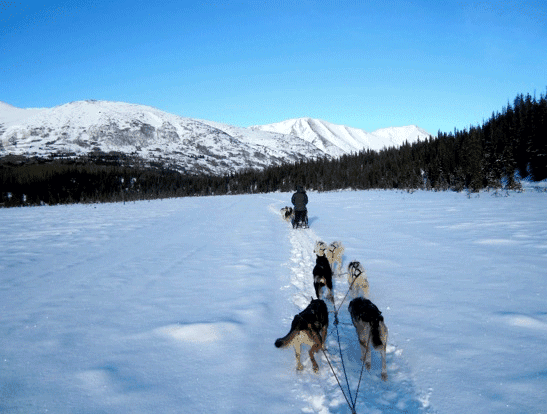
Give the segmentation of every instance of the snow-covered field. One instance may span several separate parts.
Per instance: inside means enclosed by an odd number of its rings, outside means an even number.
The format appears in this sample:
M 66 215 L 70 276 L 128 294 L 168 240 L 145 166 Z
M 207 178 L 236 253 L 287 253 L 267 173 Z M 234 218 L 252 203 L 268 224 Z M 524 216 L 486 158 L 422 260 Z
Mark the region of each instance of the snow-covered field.
M 288 332 L 293 316 L 305 307 L 314 293 L 311 274 L 314 263 L 313 246 L 318 238 L 329 243 L 338 239 L 345 245 L 344 268 L 352 259 L 361 261 L 369 277 L 371 298 L 383 313 L 389 331 L 388 382 L 380 381 L 380 355 L 374 352 L 371 371 L 364 373 L 357 400 L 356 413 L 547 413 L 547 276 L 547 194 L 530 191 L 498 197 L 485 192 L 469 197 L 462 193 L 443 192 L 345 191 L 329 193 L 309 193 L 309 230 L 293 230 L 279 215 L 280 208 L 289 204 L 290 193 L 177 199 L 117 204 L 0 209 L 0 413 L 351 413 L 323 354 L 318 354 L 319 374 L 313 374 L 307 352 L 303 353 L 304 372 L 296 372 L 293 349 L 275 349 L 274 341 Z M 357 339 L 347 311 L 347 299 L 340 310 L 340 341 L 353 399 L 361 367 Z M 341 363 L 335 326 L 331 317 L 326 351 L 348 394 Z M 347 292 L 346 276 L 334 280 L 337 305 Z

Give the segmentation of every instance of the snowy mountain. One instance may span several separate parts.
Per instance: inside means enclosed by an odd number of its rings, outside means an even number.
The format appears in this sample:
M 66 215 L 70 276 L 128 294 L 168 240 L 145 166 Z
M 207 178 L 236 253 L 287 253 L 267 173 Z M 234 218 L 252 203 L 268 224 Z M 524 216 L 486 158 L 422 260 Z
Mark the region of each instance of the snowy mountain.
M 399 147 L 407 141 L 411 144 L 419 139 L 424 139 L 430 136 L 428 132 L 414 125 L 379 129 L 370 133 L 360 129 L 334 124 L 321 120 L 309 118 L 298 118 L 272 124 L 251 127 L 251 129 L 273 132 L 297 136 L 314 145 L 326 153 L 334 157 L 353 152 L 358 152 L 363 149 L 380 150 L 386 147 Z
M 406 140 L 413 143 L 418 137 L 424 138 L 430 134 L 416 127 L 389 128 L 371 133 L 356 129 L 312 119 L 291 120 L 276 124 L 246 128 L 182 117 L 164 112 L 152 107 L 128 103 L 90 100 L 73 102 L 51 108 L 22 109 L 0 102 L 0 155 L 13 154 L 33 156 L 44 156 L 59 152 L 77 155 L 101 152 L 119 152 L 168 165 L 182 171 L 222 174 L 249 168 L 258 168 L 305 159 L 337 156 L 365 148 L 380 149 L 386 146 L 398 146 Z

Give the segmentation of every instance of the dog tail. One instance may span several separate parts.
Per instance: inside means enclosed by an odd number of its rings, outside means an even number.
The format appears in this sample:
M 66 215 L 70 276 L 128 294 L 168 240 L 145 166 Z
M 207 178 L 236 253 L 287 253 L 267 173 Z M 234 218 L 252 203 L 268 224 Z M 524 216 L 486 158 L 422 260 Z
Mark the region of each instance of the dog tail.
M 372 323 L 372 338 L 373 346 L 376 348 L 382 345 L 382 340 L 380 335 L 380 331 L 379 324 L 384 320 L 382 315 L 379 315 Z
M 286 336 L 282 338 L 278 338 L 275 342 L 275 347 L 278 348 L 282 348 L 288 346 L 291 342 L 294 337 L 298 332 L 297 331 L 293 331 L 291 330 Z

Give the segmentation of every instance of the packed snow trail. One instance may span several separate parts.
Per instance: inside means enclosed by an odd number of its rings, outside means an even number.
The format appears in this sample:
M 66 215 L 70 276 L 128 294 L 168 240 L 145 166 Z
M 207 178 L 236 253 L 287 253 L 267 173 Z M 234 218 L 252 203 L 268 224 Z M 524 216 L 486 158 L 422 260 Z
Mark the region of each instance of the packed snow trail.
M 321 369 L 318 374 L 313 373 L 310 360 L 306 349 L 302 349 L 302 362 L 305 370 L 299 372 L 295 371 L 295 392 L 305 403 L 301 412 L 322 414 L 335 413 L 352 413 L 351 404 L 355 404 L 355 413 L 422 413 L 429 412 L 429 395 L 420 396 L 416 394 L 409 370 L 401 357 L 402 351 L 388 341 L 387 352 L 387 365 L 389 378 L 386 383 L 380 379 L 381 357 L 376 351 L 372 351 L 372 366 L 370 372 L 365 369 L 359 386 L 359 377 L 362 367 L 358 339 L 348 311 L 351 295 L 346 295 L 349 288 L 346 275 L 348 261 L 345 255 L 341 270 L 336 267 L 333 276 L 333 293 L 339 321 L 338 330 L 334 322 L 334 307 L 330 301 L 325 300 L 329 309 L 329 325 L 327 341 L 324 351 L 330 361 L 330 366 L 323 352 L 315 354 Z M 312 273 L 316 257 L 314 250 L 316 241 L 321 240 L 329 244 L 335 240 L 324 240 L 314 232 L 313 228 L 303 229 L 292 229 L 288 223 L 288 236 L 291 247 L 290 268 L 291 273 L 288 299 L 296 306 L 294 315 L 304 309 L 315 296 Z M 292 316 L 285 320 L 288 329 L 292 321 Z M 270 210 L 279 214 L 280 210 L 271 205 Z M 294 353 L 291 347 L 291 363 L 294 363 Z M 340 350 L 344 359 L 343 364 L 340 356 Z M 385 321 L 389 330 L 389 320 Z M 349 390 L 345 379 L 349 382 Z M 342 370 L 345 365 L 346 373 Z

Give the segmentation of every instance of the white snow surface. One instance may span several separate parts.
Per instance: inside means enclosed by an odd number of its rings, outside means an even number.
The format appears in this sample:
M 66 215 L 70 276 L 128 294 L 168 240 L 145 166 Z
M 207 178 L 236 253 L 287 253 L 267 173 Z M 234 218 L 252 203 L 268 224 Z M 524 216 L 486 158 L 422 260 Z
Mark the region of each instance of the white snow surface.
M 398 147 L 407 142 L 411 144 L 417 141 L 429 138 L 430 134 L 426 131 L 414 125 L 384 128 L 371 132 L 342 125 L 335 124 L 322 120 L 310 118 L 299 118 L 266 125 L 249 127 L 252 129 L 298 136 L 314 145 L 331 156 L 339 156 L 368 149 L 378 151 L 388 147 Z
M 357 398 L 356 413 L 545 413 L 547 381 L 547 326 L 545 270 L 547 266 L 547 194 L 533 191 L 468 195 L 450 192 L 341 191 L 328 193 L 309 192 L 309 229 L 294 230 L 281 218 L 279 210 L 290 202 L 289 193 L 172 199 L 126 203 L 0 209 L 0 413 L 352 413 L 322 353 L 317 355 L 320 372 L 313 374 L 306 347 L 303 353 L 304 370 L 297 373 L 293 349 L 275 349 L 274 340 L 288 333 L 293 316 L 303 309 L 313 295 L 314 242 L 339 240 L 345 245 L 344 271 L 351 260 L 359 260 L 365 267 L 370 285 L 370 298 L 382 310 L 389 333 L 387 383 L 380 380 L 380 356 L 374 351 L 371 371 L 365 370 Z M 339 330 L 341 347 L 351 392 L 354 399 L 361 367 L 357 336 L 348 316 L 348 299 L 341 305 Z M 336 330 L 331 313 L 326 352 L 346 390 Z M 334 279 L 335 302 L 339 307 L 348 288 L 345 275 Z

